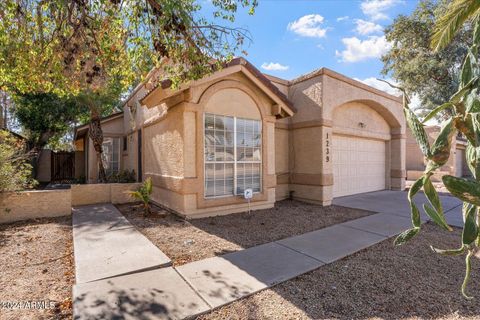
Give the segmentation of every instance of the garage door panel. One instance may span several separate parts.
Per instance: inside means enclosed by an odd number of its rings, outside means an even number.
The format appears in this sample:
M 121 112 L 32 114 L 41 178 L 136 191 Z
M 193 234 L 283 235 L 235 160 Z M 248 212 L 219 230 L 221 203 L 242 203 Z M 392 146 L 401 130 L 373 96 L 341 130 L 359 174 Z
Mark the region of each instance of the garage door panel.
M 463 175 L 463 164 L 465 156 L 464 155 L 464 151 L 460 149 L 456 149 L 456 176 L 458 177 L 462 177 Z
M 385 151 L 385 142 L 377 140 L 373 140 L 357 137 L 352 137 L 333 135 L 333 171 L 334 175 L 333 196 L 336 197 L 385 189 L 385 171 L 386 166 Z

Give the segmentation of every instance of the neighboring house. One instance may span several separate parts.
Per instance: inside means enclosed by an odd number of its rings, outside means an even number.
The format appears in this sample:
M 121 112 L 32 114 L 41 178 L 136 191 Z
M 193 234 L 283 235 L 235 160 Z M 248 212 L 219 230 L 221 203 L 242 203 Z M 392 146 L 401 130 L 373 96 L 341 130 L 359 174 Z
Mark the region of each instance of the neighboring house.
M 466 160 L 465 152 L 467 141 L 461 136 L 452 137 L 451 155 L 447 163 L 443 166 L 433 175 L 432 180 L 435 181 L 441 181 L 441 177 L 444 175 L 452 175 L 460 177 L 471 175 Z M 406 156 L 407 180 L 415 180 L 422 176 L 426 165 L 426 161 L 415 139 L 412 134 L 410 129 L 407 129 Z M 440 126 L 434 125 L 425 127 L 429 139 L 430 145 L 435 141 L 440 131 Z
M 329 206 L 333 198 L 353 194 L 386 189 L 403 190 L 405 185 L 405 125 L 401 99 L 324 68 L 290 81 L 263 74 L 246 60 L 238 58 L 219 71 L 198 81 L 194 81 L 175 90 L 169 89 L 169 82 L 154 79 L 159 75 L 152 71 L 146 84 L 139 85 L 123 106 L 123 112 L 103 119 L 105 164 L 109 173 L 122 169 L 136 170 L 139 181 L 151 176 L 153 183 L 153 201 L 170 208 L 187 217 L 198 217 L 244 211 L 249 206 L 243 197 L 244 188 L 253 188 L 254 194 L 250 208 L 257 209 L 272 207 L 274 202 L 288 197 Z M 88 125 L 76 129 L 76 143 L 85 153 L 85 174 L 88 182 L 95 182 L 98 175 L 95 154 L 88 133 Z

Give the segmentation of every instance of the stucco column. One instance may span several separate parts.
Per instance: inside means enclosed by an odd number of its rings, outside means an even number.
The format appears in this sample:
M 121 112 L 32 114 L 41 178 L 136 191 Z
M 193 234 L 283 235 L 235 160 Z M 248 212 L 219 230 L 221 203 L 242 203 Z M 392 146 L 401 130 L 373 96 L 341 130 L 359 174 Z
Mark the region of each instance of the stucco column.
M 183 115 L 183 138 L 184 146 L 183 144 L 184 164 L 184 174 L 185 178 L 194 178 L 197 176 L 196 167 L 197 159 L 200 155 L 199 152 L 203 151 L 203 145 L 197 148 L 196 129 L 196 113 L 191 111 L 185 111 Z
M 276 174 L 275 163 L 275 117 L 268 117 L 264 123 L 265 127 L 265 132 L 267 144 L 264 148 L 266 147 L 266 159 L 263 161 L 266 161 L 267 179 L 265 182 L 267 187 L 268 199 L 269 202 L 274 203 L 275 201 Z
M 321 126 L 322 132 L 322 162 L 322 205 L 331 205 L 333 197 L 333 185 L 334 181 L 333 174 L 333 158 L 332 160 L 333 152 L 333 141 L 332 136 L 333 132 L 331 122 L 326 121 L 325 126 Z
M 396 133 L 392 132 L 391 139 L 390 147 L 391 163 L 390 169 L 391 185 L 391 190 L 404 190 L 405 188 L 406 171 L 405 162 L 406 138 L 406 134 Z
M 331 120 L 317 120 L 300 122 L 292 124 L 291 163 L 291 189 L 293 192 L 293 197 L 302 201 L 310 202 L 323 205 L 330 205 L 332 200 L 333 173 L 332 158 L 332 133 Z

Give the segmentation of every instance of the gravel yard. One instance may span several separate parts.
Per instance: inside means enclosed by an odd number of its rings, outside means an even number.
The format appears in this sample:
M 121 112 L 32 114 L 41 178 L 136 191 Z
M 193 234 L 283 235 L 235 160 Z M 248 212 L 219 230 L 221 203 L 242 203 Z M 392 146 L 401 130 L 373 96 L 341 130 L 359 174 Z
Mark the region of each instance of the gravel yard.
M 230 319 L 409 319 L 480 319 L 479 289 L 480 283 L 480 264 L 478 259 L 474 259 L 469 293 L 476 297 L 470 301 L 463 298 L 459 290 L 463 280 L 464 270 L 464 257 L 445 257 L 437 255 L 429 249 L 429 245 L 434 244 L 440 248 L 458 247 L 461 232 L 458 228 L 454 233 L 447 233 L 429 223 L 424 226 L 421 234 L 403 247 L 394 247 L 390 239 L 331 264 L 268 289 L 199 317 L 198 320 Z
M 274 208 L 230 215 L 191 220 L 187 221 L 172 214 L 161 217 L 166 212 L 156 207 L 152 216 L 145 218 L 139 206 L 134 204 L 117 205 L 117 207 L 136 227 L 140 231 L 173 260 L 174 265 L 180 265 L 190 262 L 266 243 L 304 233 L 372 214 L 371 212 L 335 206 L 325 207 L 303 203 L 297 201 L 285 200 L 276 203 Z
M 24 309 L 7 310 L 4 305 L 0 306 L 0 319 L 72 319 L 71 299 L 72 287 L 74 280 L 73 253 L 71 223 L 71 217 L 61 217 L 52 219 L 39 219 L 4 225 L 0 225 L 0 259 L 1 263 L 0 282 L 0 301 L 3 305 L 7 302 L 43 301 L 52 302 L 50 309 L 37 310 L 33 309 L 28 310 Z

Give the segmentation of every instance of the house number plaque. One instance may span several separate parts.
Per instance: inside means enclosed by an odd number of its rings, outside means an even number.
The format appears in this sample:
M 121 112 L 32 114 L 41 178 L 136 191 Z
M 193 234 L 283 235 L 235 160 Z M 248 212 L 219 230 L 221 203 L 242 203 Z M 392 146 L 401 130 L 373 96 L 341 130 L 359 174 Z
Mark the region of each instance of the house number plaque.
M 329 162 L 330 160 L 330 136 L 328 132 L 326 134 L 325 145 L 325 149 L 326 159 L 325 157 L 326 162 Z

